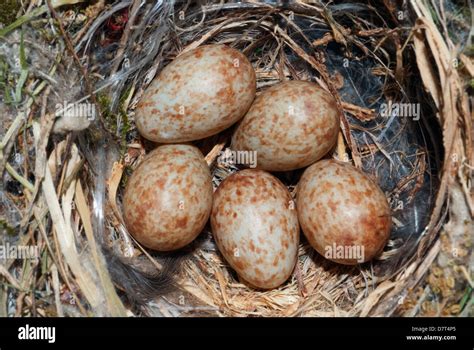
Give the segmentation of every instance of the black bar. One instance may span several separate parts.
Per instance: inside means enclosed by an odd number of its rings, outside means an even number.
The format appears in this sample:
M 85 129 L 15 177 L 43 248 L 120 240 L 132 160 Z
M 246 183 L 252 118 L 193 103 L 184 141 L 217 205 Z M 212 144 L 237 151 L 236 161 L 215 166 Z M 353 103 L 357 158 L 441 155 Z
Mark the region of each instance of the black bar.
M 269 336 L 273 338 L 284 336 L 309 337 L 313 338 L 312 348 L 318 348 L 329 342 L 338 345 L 357 345 L 382 349 L 388 346 L 397 346 L 405 348 L 425 348 L 474 349 L 474 323 L 472 318 L 325 318 L 163 318 L 50 318 L 46 319 L 34 318 L 0 318 L 0 350 L 5 350 L 35 347 L 60 348 L 67 346 L 91 346 L 102 340 L 106 342 L 109 348 L 112 344 L 123 345 L 127 343 L 138 345 L 143 342 L 159 342 L 160 337 L 173 337 L 178 338 L 208 336 L 216 337 L 223 336 L 239 337 L 244 336 Z M 24 327 L 23 334 L 32 327 L 55 327 L 55 342 L 50 344 L 47 340 L 19 340 L 20 327 Z M 441 339 L 432 337 L 453 337 L 457 339 Z M 406 338 L 420 335 L 421 339 L 408 339 Z M 156 343 L 157 347 L 162 347 L 166 343 Z M 33 332 L 33 337 L 38 333 Z

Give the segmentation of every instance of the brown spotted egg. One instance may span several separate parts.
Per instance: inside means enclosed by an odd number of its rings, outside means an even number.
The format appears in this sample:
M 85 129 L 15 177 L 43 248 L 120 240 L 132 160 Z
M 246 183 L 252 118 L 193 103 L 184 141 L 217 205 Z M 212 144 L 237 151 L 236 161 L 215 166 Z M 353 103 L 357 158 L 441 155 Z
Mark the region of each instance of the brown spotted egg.
M 193 145 L 164 145 L 157 148 L 148 155 L 133 173 L 128 181 L 123 200 L 124 221 L 130 233 L 144 246 L 159 251 L 168 251 L 178 249 L 193 241 L 200 233 L 208 220 L 212 206 L 213 187 L 210 171 L 201 152 Z
M 163 143 L 174 143 L 191 141 L 201 139 L 216 134 L 230 126 L 242 118 L 254 100 L 256 88 L 256 78 L 254 69 L 246 57 L 238 51 L 224 45 L 204 45 L 183 54 L 179 56 L 162 70 L 158 77 L 154 79 L 143 95 L 137 106 L 135 119 L 137 127 L 142 136 L 152 141 Z
M 270 171 L 285 171 L 305 167 L 315 162 L 324 156 L 334 145 L 337 139 L 339 127 L 339 119 L 335 99 L 328 93 L 314 83 L 306 81 L 288 81 L 272 86 L 257 97 L 235 132 L 232 139 L 232 148 L 237 151 L 256 151 L 258 168 Z
M 343 264 L 351 265 L 368 261 L 380 254 L 389 239 L 391 228 L 391 213 L 389 205 L 383 191 L 365 174 L 351 165 L 333 160 L 322 160 L 306 169 L 298 183 L 297 192 L 297 205 L 299 221 L 302 229 L 309 242 L 316 251 L 328 259 Z
M 299 227 L 296 210 L 290 194 L 286 187 L 274 176 L 262 170 L 248 169 L 233 174 L 226 178 L 220 185 L 214 195 L 214 201 L 211 216 L 211 225 L 216 243 L 223 256 L 240 277 L 254 287 L 268 289 L 277 287 L 286 281 L 293 271 L 297 258 L 299 238 Z

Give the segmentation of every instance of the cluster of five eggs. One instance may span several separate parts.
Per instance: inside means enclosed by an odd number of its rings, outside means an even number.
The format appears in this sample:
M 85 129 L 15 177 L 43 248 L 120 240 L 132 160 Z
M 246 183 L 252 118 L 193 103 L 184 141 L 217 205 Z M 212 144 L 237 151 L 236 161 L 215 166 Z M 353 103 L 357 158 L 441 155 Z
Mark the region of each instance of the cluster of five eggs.
M 322 255 L 334 245 L 363 247 L 364 257 L 358 260 L 351 258 L 333 259 L 339 263 L 350 264 L 369 260 L 381 252 L 389 236 L 391 223 L 390 210 L 383 192 L 363 173 L 349 165 L 332 160 L 320 160 L 335 144 L 339 128 L 338 114 L 334 98 L 314 83 L 303 81 L 289 81 L 272 86 L 255 98 L 256 78 L 252 65 L 242 53 L 223 45 L 205 45 L 183 54 L 166 66 L 145 92 L 136 110 L 136 126 L 146 139 L 165 144 L 150 152 L 129 179 L 123 201 L 125 222 L 130 233 L 144 246 L 161 252 L 182 248 L 197 237 L 209 219 L 217 246 L 226 260 L 247 283 L 259 288 L 274 288 L 286 281 L 293 271 L 297 259 L 300 227 L 311 245 Z M 198 148 L 186 143 L 219 133 L 239 121 L 230 143 L 233 150 L 256 151 L 258 168 L 239 171 L 226 178 L 213 194 L 212 178 L 209 168 Z M 295 204 L 286 186 L 267 171 L 286 171 L 307 167 L 299 182 Z

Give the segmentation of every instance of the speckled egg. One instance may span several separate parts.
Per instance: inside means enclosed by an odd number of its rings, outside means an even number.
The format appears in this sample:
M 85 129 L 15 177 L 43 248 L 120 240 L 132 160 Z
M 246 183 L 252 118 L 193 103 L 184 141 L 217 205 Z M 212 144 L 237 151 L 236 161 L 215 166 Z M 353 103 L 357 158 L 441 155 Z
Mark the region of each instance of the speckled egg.
M 285 282 L 291 274 L 296 263 L 299 238 L 299 227 L 296 210 L 290 194 L 285 186 L 274 176 L 262 170 L 249 169 L 235 173 L 224 180 L 220 185 L 214 195 L 214 201 L 211 216 L 211 225 L 215 240 L 220 251 L 230 265 L 242 279 L 246 281 L 252 286 L 265 289 L 275 288 Z
M 377 256 L 382 251 L 390 236 L 391 224 L 391 213 L 389 205 L 383 191 L 365 174 L 351 165 L 333 160 L 322 160 L 306 169 L 301 178 L 297 188 L 297 202 L 298 216 L 303 232 L 314 249 L 328 259 L 343 264 L 351 265 L 368 261 Z
M 144 246 L 159 251 L 169 251 L 181 248 L 195 239 L 203 229 L 209 217 L 212 206 L 213 191 L 211 174 L 202 154 L 197 147 L 189 145 L 164 145 L 153 150 L 142 162 L 130 177 L 124 194 L 123 203 L 124 220 L 130 233 Z
M 273 86 L 259 95 L 238 127 L 232 138 L 232 149 L 237 150 L 257 151 L 257 168 L 272 171 L 285 171 L 305 167 L 317 161 L 330 151 L 336 142 L 339 128 L 339 119 L 335 99 L 328 93 L 314 83 L 305 81 L 288 81 Z
M 150 140 L 161 143 L 173 143 L 197 140 L 216 134 L 230 126 L 242 118 L 249 108 L 255 97 L 256 85 L 256 78 L 254 69 L 246 57 L 238 51 L 224 45 L 204 45 L 183 54 L 179 56 L 162 70 L 158 77 L 154 79 L 143 95 L 136 108 L 135 119 L 136 125 L 141 135 Z

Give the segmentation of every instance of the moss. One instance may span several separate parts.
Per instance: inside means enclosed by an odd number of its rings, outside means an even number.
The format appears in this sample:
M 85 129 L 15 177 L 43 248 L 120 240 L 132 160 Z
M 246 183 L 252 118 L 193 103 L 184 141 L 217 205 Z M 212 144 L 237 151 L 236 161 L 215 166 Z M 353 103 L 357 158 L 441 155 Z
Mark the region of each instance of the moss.
M 473 57 L 474 55 L 474 45 L 470 45 L 466 47 L 464 51 L 464 54 L 469 57 Z
M 112 132 L 116 133 L 116 127 L 115 122 L 114 124 L 115 119 L 110 107 L 111 106 L 111 102 L 109 98 L 109 97 L 104 94 L 98 94 L 96 98 L 100 108 L 103 120 L 107 129 Z
M 126 148 L 127 140 L 127 136 L 131 128 L 130 120 L 129 120 L 125 104 L 131 92 L 131 87 L 130 87 L 126 89 L 126 90 L 122 95 L 119 102 L 119 111 L 122 122 L 120 133 L 121 139 L 121 150 L 124 154 L 127 150 Z
M 2 0 L 2 3 L 0 7 L 0 22 L 3 26 L 7 26 L 14 22 L 15 19 L 17 14 L 21 7 L 21 4 L 19 0 Z
M 132 166 L 126 165 L 122 175 L 122 177 L 120 181 L 120 188 L 121 188 L 125 189 L 127 185 L 129 178 L 133 172 Z
M 4 61 L 4 60 L 0 55 L 0 94 L 3 98 L 3 102 L 7 105 L 12 105 L 14 101 L 13 100 L 12 92 L 14 89 L 15 82 L 10 70 L 8 63 Z
M 8 65 L 4 61 L 0 55 L 0 88 L 1 90 L 5 89 L 7 85 L 8 75 Z
M 15 235 L 15 229 L 10 226 L 9 225 L 6 220 L 0 219 L 0 232 L 4 232 L 11 236 Z
M 111 102 L 109 97 L 103 94 L 98 95 L 97 98 L 98 103 L 101 107 L 102 115 L 106 128 L 112 133 L 116 135 L 120 135 L 120 149 L 122 157 L 126 153 L 127 135 L 131 128 L 130 120 L 129 120 L 127 112 L 124 106 L 131 89 L 127 89 L 120 98 L 119 103 L 118 112 L 115 113 L 111 111 Z M 121 123 L 118 130 L 117 127 L 117 120 L 120 116 Z
M 97 95 L 97 101 L 100 106 L 102 112 L 102 116 L 106 127 L 110 132 L 119 135 L 119 145 L 120 155 L 123 159 L 127 151 L 127 137 L 132 127 L 131 122 L 128 116 L 126 108 L 126 102 L 129 96 L 132 91 L 131 88 L 127 88 L 120 97 L 119 102 L 118 111 L 115 113 L 111 111 L 111 101 L 109 97 L 104 94 Z M 125 188 L 130 175 L 133 171 L 131 167 L 127 165 L 124 170 L 120 183 L 120 188 Z M 117 119 L 120 118 L 121 122 L 117 131 Z

